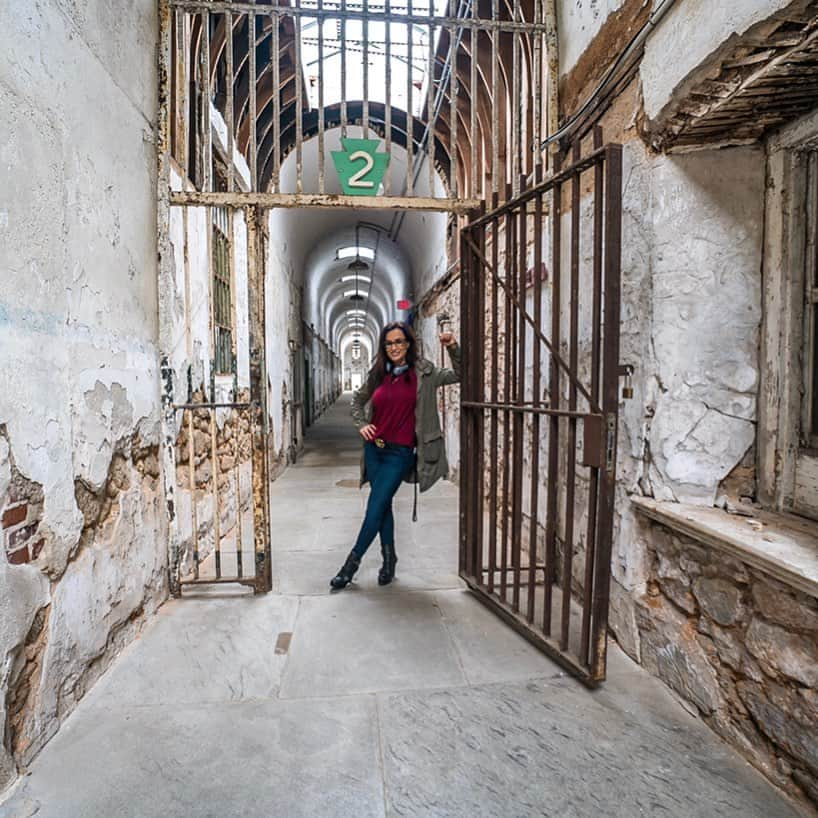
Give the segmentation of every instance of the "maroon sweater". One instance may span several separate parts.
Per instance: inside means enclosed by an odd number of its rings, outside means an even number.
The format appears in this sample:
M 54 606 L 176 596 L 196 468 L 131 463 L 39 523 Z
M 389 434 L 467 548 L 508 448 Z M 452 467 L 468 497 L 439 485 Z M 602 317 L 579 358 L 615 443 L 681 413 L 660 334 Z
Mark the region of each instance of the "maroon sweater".
M 375 391 L 372 398 L 373 410 L 372 422 L 376 428 L 377 436 L 387 442 L 400 445 L 414 447 L 416 443 L 415 434 L 415 410 L 417 394 L 417 376 L 414 368 L 394 378 L 388 373 L 379 387 Z

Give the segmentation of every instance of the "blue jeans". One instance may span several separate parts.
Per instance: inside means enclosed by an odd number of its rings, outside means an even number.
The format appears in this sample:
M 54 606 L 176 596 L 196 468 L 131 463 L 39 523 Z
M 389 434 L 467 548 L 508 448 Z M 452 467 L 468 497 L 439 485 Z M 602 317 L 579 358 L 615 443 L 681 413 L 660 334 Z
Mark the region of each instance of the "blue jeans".
M 415 453 L 410 447 L 390 448 L 378 448 L 374 443 L 366 442 L 364 450 L 366 472 L 371 488 L 365 516 L 354 547 L 353 552 L 359 560 L 363 557 L 376 535 L 380 534 L 381 544 L 394 545 L 394 519 L 392 511 L 392 500 L 402 481 L 414 464 Z

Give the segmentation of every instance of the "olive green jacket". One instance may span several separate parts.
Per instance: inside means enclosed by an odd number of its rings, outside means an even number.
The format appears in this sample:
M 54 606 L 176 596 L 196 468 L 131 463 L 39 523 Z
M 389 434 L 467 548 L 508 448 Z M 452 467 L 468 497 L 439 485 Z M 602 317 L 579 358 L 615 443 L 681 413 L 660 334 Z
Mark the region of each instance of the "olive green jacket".
M 461 373 L 461 352 L 457 343 L 447 348 L 453 368 L 437 367 L 426 359 L 419 359 L 414 366 L 417 376 L 417 399 L 415 413 L 415 428 L 417 444 L 417 481 L 421 492 L 426 491 L 440 479 L 447 476 L 449 470 L 437 406 L 437 387 L 459 382 Z M 365 383 L 353 396 L 351 415 L 356 426 L 359 430 L 371 422 L 372 411 L 370 391 Z M 367 481 L 364 457 L 362 453 L 360 486 L 364 485 Z M 404 479 L 411 483 L 415 483 L 415 471 L 411 470 Z

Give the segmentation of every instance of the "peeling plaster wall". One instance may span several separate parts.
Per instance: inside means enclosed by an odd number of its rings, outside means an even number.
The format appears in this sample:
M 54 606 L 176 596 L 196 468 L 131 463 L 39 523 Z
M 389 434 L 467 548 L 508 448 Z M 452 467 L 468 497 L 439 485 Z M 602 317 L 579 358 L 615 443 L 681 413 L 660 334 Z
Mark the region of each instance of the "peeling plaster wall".
M 655 497 L 713 505 L 719 484 L 740 461 L 754 441 L 757 401 L 759 328 L 761 313 L 761 263 L 764 199 L 764 152 L 760 147 L 707 152 L 681 157 L 663 157 L 654 163 L 652 177 L 652 341 L 656 363 L 655 413 L 649 438 L 651 455 L 650 480 Z
M 557 0 L 557 16 L 560 51 L 560 76 L 568 73 L 574 66 L 600 29 L 609 15 L 618 10 L 623 4 L 625 0 Z
M 717 4 L 709 0 L 683 0 L 676 4 L 648 40 L 640 69 L 646 116 L 654 120 L 690 73 L 714 54 L 735 35 L 740 35 L 752 26 L 790 5 L 791 0 L 733 0 Z
M 722 492 L 740 485 L 743 494 L 755 496 L 755 444 L 757 437 L 760 366 L 759 346 L 762 311 L 762 268 L 766 191 L 766 157 L 762 146 L 704 150 L 675 156 L 652 153 L 638 135 L 644 115 L 655 118 L 695 73 L 733 37 L 789 4 L 773 0 L 719 4 L 685 0 L 678 3 L 648 40 L 638 76 L 607 109 L 600 122 L 607 140 L 623 143 L 621 362 L 635 365 L 634 398 L 620 403 L 616 512 L 613 543 L 610 624 L 622 648 L 699 707 L 705 717 L 714 709 L 697 701 L 699 693 L 716 691 L 725 712 L 745 713 L 743 695 L 726 681 L 713 686 L 713 657 L 705 658 L 697 642 L 686 638 L 691 611 L 669 620 L 657 604 L 655 576 L 678 568 L 655 558 L 662 541 L 658 527 L 636 519 L 628 496 L 639 494 L 711 507 Z M 594 40 L 562 21 L 560 51 L 569 69 L 583 53 L 600 53 L 606 66 L 617 56 L 604 53 L 606 38 L 621 34 L 622 20 Z M 781 785 L 781 780 L 749 752 L 746 734 L 716 720 L 710 725 Z M 673 663 L 687 670 L 681 691 Z M 665 634 L 674 653 L 656 637 Z M 718 556 L 703 553 L 715 566 Z
M 629 506 L 628 495 L 632 493 L 712 506 L 724 480 L 752 449 L 756 434 L 759 332 L 761 312 L 761 245 L 764 205 L 764 156 L 761 148 L 735 148 L 678 156 L 652 156 L 640 141 L 631 141 L 624 146 L 621 362 L 635 365 L 634 398 L 620 403 L 617 509 L 613 547 L 611 621 L 619 642 L 637 659 L 639 650 L 632 596 L 642 594 L 649 574 L 648 541 Z
M 158 479 L 159 390 L 156 347 L 157 318 L 156 159 L 152 133 L 157 110 L 156 11 L 154 0 L 135 0 L 124 15 L 119 8 L 95 0 L 83 6 L 52 0 L 36 4 L 0 5 L 0 101 L 5 122 L 0 157 L 4 183 L 0 189 L 0 360 L 0 509 L 4 546 L 0 551 L 0 789 L 14 777 L 15 761 L 25 763 L 37 752 L 115 653 L 166 596 L 166 535 Z
M 302 364 L 301 292 L 295 282 L 295 274 L 287 234 L 288 215 L 285 211 L 273 210 L 269 216 L 269 239 L 267 246 L 265 293 L 266 305 L 266 358 L 268 381 L 268 413 L 270 418 L 271 444 L 275 458 L 283 463 L 287 462 L 293 423 L 297 426 L 297 437 L 301 440 L 300 417 L 294 418 L 291 403 L 302 403 L 303 396 L 294 394 L 296 390 L 293 375 L 293 367 Z M 297 342 L 297 350 L 291 353 L 289 340 Z

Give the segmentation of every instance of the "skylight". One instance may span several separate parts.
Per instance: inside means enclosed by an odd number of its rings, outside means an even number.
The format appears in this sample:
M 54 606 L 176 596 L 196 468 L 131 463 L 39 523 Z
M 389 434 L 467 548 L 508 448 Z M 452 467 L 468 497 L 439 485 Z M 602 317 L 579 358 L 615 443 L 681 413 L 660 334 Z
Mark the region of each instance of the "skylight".
M 364 47 L 366 43 L 368 68 L 367 77 L 369 100 L 386 103 L 386 77 L 390 77 L 390 105 L 403 110 L 411 110 L 414 115 L 420 114 L 426 102 L 423 89 L 428 78 L 429 26 L 379 20 L 363 20 L 328 18 L 321 23 L 304 15 L 301 32 L 301 47 L 304 75 L 310 107 L 317 109 L 319 76 L 323 79 L 323 105 L 328 106 L 347 100 L 364 100 Z M 446 14 L 447 0 L 409 0 L 409 5 L 404 2 L 390 3 L 390 14 L 398 17 L 411 12 L 417 15 L 427 15 L 430 11 L 439 16 Z M 385 12 L 384 3 L 374 0 L 363 7 L 373 12 Z M 348 8 L 344 3 L 323 0 L 323 10 Z M 301 9 L 317 8 L 318 0 L 302 0 Z M 390 72 L 386 71 L 386 46 L 387 34 L 390 41 Z M 345 52 L 346 88 L 342 88 L 342 47 Z M 323 53 L 319 55 L 319 30 L 323 37 Z M 436 42 L 440 35 L 441 27 L 434 27 L 433 36 Z M 409 46 L 411 41 L 412 48 L 410 69 Z

